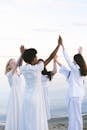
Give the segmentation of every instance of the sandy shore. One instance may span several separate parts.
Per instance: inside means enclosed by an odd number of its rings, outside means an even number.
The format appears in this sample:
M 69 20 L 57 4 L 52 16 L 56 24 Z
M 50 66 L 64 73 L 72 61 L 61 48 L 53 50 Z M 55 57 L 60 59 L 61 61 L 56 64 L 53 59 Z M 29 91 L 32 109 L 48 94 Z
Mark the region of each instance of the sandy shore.
M 68 118 L 54 118 L 56 119 L 51 119 L 49 122 L 49 130 L 67 130 L 68 126 Z M 86 115 L 84 116 L 83 117 L 83 130 L 87 130 L 87 115 Z
M 5 126 L 5 123 L 0 123 L 0 130 L 4 130 Z
M 56 118 L 52 119 L 48 122 L 49 126 L 49 130 L 67 130 L 68 124 L 68 120 L 65 116 L 65 118 Z M 84 116 L 83 117 L 83 125 L 84 129 L 82 130 L 87 130 L 87 115 L 86 115 Z M 1 123 L 0 126 L 0 130 L 4 130 L 5 123 Z

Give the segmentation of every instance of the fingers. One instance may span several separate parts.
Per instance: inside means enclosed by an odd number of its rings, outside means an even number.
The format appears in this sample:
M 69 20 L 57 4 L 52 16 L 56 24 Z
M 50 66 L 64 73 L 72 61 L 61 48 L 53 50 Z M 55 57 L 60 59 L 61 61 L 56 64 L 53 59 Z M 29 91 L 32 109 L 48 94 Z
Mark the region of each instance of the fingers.
M 61 45 L 62 45 L 62 38 L 59 34 L 58 44 Z
M 24 53 L 25 50 L 24 45 L 21 45 L 20 48 L 20 52 L 23 53 Z

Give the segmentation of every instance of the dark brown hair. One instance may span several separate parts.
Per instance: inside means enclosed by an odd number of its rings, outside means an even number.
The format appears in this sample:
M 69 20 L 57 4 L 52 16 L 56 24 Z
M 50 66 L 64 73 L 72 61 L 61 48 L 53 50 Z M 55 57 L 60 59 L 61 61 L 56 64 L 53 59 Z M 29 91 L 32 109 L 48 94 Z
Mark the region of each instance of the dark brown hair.
M 44 70 L 42 71 L 42 75 L 47 75 L 48 78 L 51 82 L 52 76 L 52 72 L 51 71 L 47 71 L 46 67 L 44 65 Z M 41 61 L 45 62 L 44 61 L 43 59 L 39 59 L 38 62 Z
M 78 53 L 79 54 L 74 55 L 74 59 L 77 64 L 78 64 L 80 68 L 80 72 L 81 76 L 86 76 L 87 74 L 87 67 L 84 59 L 82 55 Z

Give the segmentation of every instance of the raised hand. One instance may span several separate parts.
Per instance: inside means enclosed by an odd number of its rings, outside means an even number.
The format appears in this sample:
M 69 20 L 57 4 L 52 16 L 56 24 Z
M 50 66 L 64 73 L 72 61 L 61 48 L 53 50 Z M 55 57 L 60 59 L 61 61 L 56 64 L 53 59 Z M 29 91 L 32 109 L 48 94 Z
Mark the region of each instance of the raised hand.
M 25 50 L 24 45 L 22 45 L 21 44 L 20 49 L 21 54 L 23 54 Z
M 62 38 L 59 34 L 58 43 L 58 45 L 62 45 L 63 43 Z
M 78 53 L 81 54 L 82 54 L 83 48 L 80 46 L 78 49 Z
M 58 44 L 62 46 L 62 47 L 64 51 L 64 47 L 62 38 L 59 34 Z

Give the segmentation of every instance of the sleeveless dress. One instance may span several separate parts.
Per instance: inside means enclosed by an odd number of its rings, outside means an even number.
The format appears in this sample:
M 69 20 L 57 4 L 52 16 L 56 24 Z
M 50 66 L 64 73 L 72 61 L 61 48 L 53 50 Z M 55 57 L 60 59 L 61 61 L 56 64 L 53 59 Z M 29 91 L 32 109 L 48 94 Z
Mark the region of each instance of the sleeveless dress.
M 25 78 L 25 91 L 23 105 L 22 111 L 20 119 L 20 125 L 19 130 L 48 130 L 48 126 L 47 119 L 45 103 L 43 92 L 42 86 L 41 83 L 41 71 L 43 70 L 44 66 L 43 62 L 38 63 L 40 64 L 32 65 L 28 64 L 21 67 L 20 68 L 20 69 L 23 74 Z
M 23 75 L 20 75 L 20 76 L 16 74 L 13 74 L 12 76 L 12 71 L 11 71 L 7 73 L 8 80 L 11 88 L 10 91 L 10 95 L 8 103 L 7 114 L 6 123 L 5 130 L 18 130 L 19 128 L 19 121 L 22 105 L 23 99 L 24 89 L 25 83 Z

